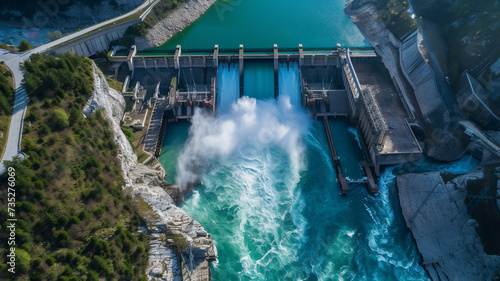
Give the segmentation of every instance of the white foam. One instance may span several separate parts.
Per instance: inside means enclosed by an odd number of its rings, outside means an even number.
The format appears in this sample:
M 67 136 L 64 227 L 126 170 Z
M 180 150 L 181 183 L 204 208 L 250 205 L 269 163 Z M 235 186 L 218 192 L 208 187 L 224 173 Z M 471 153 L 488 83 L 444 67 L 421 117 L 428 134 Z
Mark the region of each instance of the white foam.
M 296 62 L 290 62 L 289 64 L 285 63 L 280 64 L 279 73 L 279 94 L 280 98 L 286 97 L 290 100 L 290 105 L 296 108 L 301 107 L 300 82 L 300 77 L 298 65 Z
M 227 114 L 221 114 L 214 118 L 197 111 L 193 117 L 188 140 L 179 157 L 176 182 L 184 190 L 188 183 L 195 181 L 212 160 L 228 156 L 244 145 L 251 145 L 253 149 L 263 149 L 270 146 L 277 146 L 287 152 L 293 165 L 299 167 L 302 153 L 304 149 L 301 143 L 301 136 L 305 134 L 310 122 L 304 112 L 290 107 L 290 99 L 281 99 L 277 102 L 272 100 L 268 101 L 262 101 L 251 98 L 243 97 L 233 104 L 231 112 Z

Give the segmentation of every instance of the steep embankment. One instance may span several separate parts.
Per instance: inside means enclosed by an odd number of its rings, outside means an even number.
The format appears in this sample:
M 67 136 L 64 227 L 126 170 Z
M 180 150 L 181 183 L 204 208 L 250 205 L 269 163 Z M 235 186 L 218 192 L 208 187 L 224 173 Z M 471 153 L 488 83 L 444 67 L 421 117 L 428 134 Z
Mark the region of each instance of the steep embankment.
M 184 3 L 183 3 L 164 19 L 150 29 L 145 36 L 136 38 L 135 43 L 138 49 L 141 50 L 159 46 L 193 22 L 206 12 L 206 10 L 217 0 L 188 0 Z
M 5 210 L 12 206 L 10 197 L 15 196 L 15 208 L 11 213 L 5 212 L 0 213 L 1 226 L 0 237 L 7 237 L 7 217 L 15 218 L 16 244 L 0 246 L 0 279 L 31 280 L 96 280 L 100 277 L 110 279 L 140 280 L 145 278 L 149 247 L 146 235 L 138 233 L 141 222 L 140 217 L 132 207 L 132 199 L 124 194 L 122 188 L 124 181 L 117 156 L 118 149 L 112 138 L 113 134 L 109 129 L 109 123 L 100 112 L 83 119 L 81 111 L 93 90 L 92 60 L 68 54 L 57 57 L 35 54 L 23 63 L 24 83 L 30 101 L 26 113 L 22 138 L 22 150 L 27 158 L 4 162 L 6 166 L 15 171 L 15 175 L 5 173 L 0 176 L 0 209 Z M 15 275 L 8 272 L 7 257 L 10 247 L 16 248 Z M 15 180 L 14 189 L 7 190 L 7 177 Z
M 445 182 L 439 173 L 419 174 L 410 174 L 398 177 L 397 181 L 400 201 L 406 222 L 417 242 L 417 246 L 423 257 L 423 264 L 433 280 L 497 280 L 500 276 L 500 256 L 498 256 L 498 239 L 493 238 L 499 234 L 495 229 L 482 230 L 498 222 L 498 209 L 495 213 L 495 204 L 482 206 L 478 199 L 466 198 L 476 187 L 482 191 L 492 187 L 491 193 L 496 194 L 496 182 L 484 185 L 485 173 L 481 170 L 475 170 L 470 173 Z M 488 207 L 493 209 L 479 215 L 483 221 L 476 222 L 469 214 L 468 210 L 473 213 L 479 212 Z
M 425 146 L 425 153 L 432 158 L 442 161 L 449 161 L 457 159 L 463 154 L 466 145 L 454 135 L 450 128 L 452 124 L 451 111 L 453 111 L 453 101 L 449 102 L 444 99 L 440 90 L 441 85 L 437 79 L 433 70 L 423 54 L 430 51 L 421 42 L 421 30 L 417 31 L 403 43 L 387 26 L 392 24 L 390 15 L 384 15 L 376 1 L 369 0 L 361 1 L 355 0 L 346 2 L 346 13 L 352 17 L 354 22 L 376 51 L 381 57 L 396 85 L 410 101 L 413 113 L 423 126 L 426 133 Z M 392 15 L 392 20 L 396 16 Z
M 178 207 L 166 192 L 167 185 L 163 180 L 164 175 L 160 172 L 152 169 L 142 164 L 137 163 L 137 158 L 130 144 L 120 128 L 120 120 L 125 107 L 125 102 L 122 96 L 116 91 L 110 88 L 101 72 L 94 66 L 95 91 L 89 104 L 93 104 L 96 109 L 102 108 L 104 117 L 109 120 L 111 128 L 114 134 L 114 140 L 120 149 L 119 156 L 126 185 L 126 191 L 131 194 L 142 218 L 147 222 L 146 232 L 151 236 L 149 263 L 146 273 L 151 277 L 156 276 L 162 276 L 168 280 L 185 280 L 189 276 L 195 280 L 205 280 L 209 273 L 208 260 L 214 258 L 215 252 L 215 247 L 210 237 L 201 225 L 190 217 Z M 191 262 L 188 266 L 185 261 Z

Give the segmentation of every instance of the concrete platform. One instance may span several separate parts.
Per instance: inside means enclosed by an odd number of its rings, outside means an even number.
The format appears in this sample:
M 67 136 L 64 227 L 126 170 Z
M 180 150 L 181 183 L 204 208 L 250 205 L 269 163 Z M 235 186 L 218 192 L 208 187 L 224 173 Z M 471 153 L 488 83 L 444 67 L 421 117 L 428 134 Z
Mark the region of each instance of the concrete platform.
M 352 62 L 356 72 L 362 89 L 369 88 L 379 106 L 381 113 L 389 128 L 389 130 L 385 139 L 383 148 L 380 154 L 409 153 L 419 153 L 421 150 L 416 141 L 410 128 L 405 121 L 409 116 L 386 70 L 381 63 Z

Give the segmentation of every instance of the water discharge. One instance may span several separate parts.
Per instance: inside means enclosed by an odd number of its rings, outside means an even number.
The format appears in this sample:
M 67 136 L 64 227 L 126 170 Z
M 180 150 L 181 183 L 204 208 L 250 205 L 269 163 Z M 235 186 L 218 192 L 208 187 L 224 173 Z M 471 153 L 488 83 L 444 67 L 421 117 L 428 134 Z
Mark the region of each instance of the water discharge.
M 268 99 L 274 99 L 274 74 L 273 63 L 269 61 L 247 61 L 244 65 L 244 95 L 250 97 L 263 100 Z
M 297 63 L 279 64 L 279 99 L 274 101 L 273 66 L 256 61 L 244 65 L 244 97 L 239 99 L 239 86 L 238 64 L 220 64 L 218 76 L 218 113 L 216 118 L 196 112 L 185 143 L 169 135 L 171 130 L 182 131 L 187 136 L 188 126 L 175 124 L 167 129 L 160 159 L 171 178 L 182 187 L 193 181 L 200 180 L 201 184 L 181 207 L 205 227 L 217 244 L 219 262 L 212 266 L 212 277 L 215 281 L 240 280 L 429 280 L 419 263 L 421 258 L 402 217 L 394 179 L 401 172 L 445 171 L 463 174 L 478 164 L 469 158 L 447 165 L 436 163 L 424 158 L 415 165 L 404 165 L 384 169 L 379 180 L 380 193 L 376 196 L 370 196 L 363 185 L 350 185 L 350 194 L 340 197 L 323 125 L 309 118 L 300 105 L 300 80 Z M 300 42 L 306 47 L 335 47 L 337 42 L 347 46 L 366 47 L 366 42 L 343 11 L 345 0 L 325 1 L 318 0 L 293 2 L 281 0 L 231 1 L 219 1 L 198 21 L 156 50 L 171 49 L 182 43 L 183 50 L 210 49 L 217 43 L 223 49 L 237 48 L 238 44 L 244 44 L 246 48 L 271 48 L 275 42 L 282 48 L 296 48 Z M 364 176 L 358 162 L 363 159 L 356 130 L 345 120 L 330 120 L 331 133 L 338 148 L 344 173 L 352 179 L 359 179 Z M 219 7 L 233 7 L 221 16 Z
M 233 105 L 239 97 L 239 71 L 238 64 L 220 63 L 218 71 L 218 91 L 217 89 L 218 97 L 218 102 L 217 107 L 219 112 L 222 113 L 229 111 Z
M 302 148 L 300 137 L 307 131 L 309 120 L 304 112 L 293 107 L 290 103 L 290 99 L 285 97 L 277 101 L 271 100 L 262 101 L 253 98 L 243 97 L 233 104 L 228 112 L 224 113 L 227 109 L 221 108 L 221 113 L 215 118 L 197 111 L 193 117 L 187 142 L 178 159 L 178 164 L 176 182 L 182 188 L 191 182 L 199 180 L 199 175 L 211 168 L 215 161 L 238 155 L 244 158 L 259 160 L 256 155 L 251 156 L 245 152 L 260 151 L 271 149 L 280 149 L 284 151 L 295 161 L 299 161 Z
M 285 63 L 280 64 L 279 73 L 279 96 L 281 97 L 286 96 L 290 98 L 290 104 L 297 108 L 301 107 L 300 82 L 300 76 L 299 72 L 298 63 L 294 62 L 289 64 Z

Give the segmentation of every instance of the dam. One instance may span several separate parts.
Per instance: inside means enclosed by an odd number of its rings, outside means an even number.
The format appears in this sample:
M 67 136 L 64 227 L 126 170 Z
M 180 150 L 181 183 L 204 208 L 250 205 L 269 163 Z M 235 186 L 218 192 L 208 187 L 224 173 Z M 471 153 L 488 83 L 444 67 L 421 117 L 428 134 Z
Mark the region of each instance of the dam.
M 123 86 L 135 85 L 133 96 L 135 100 L 140 88 L 154 91 L 151 105 L 153 112 L 146 134 L 144 150 L 158 157 L 168 123 L 192 119 L 196 109 L 214 116 L 229 110 L 240 97 L 250 97 L 258 100 L 275 99 L 285 95 L 289 98 L 291 104 L 303 107 L 314 119 L 322 118 L 341 194 L 347 194 L 350 184 L 365 184 L 371 194 L 379 191 L 373 175 L 380 176 L 380 166 L 400 164 L 417 160 L 422 155 L 422 150 L 412 130 L 415 120 L 404 97 L 394 86 L 379 57 L 374 52 L 345 49 L 338 45 L 336 49 L 305 50 L 300 43 L 296 49 L 281 49 L 276 44 L 270 49 L 246 49 L 240 44 L 238 49 L 221 50 L 217 44 L 211 51 L 202 50 L 183 53 L 179 44 L 173 52 L 155 53 L 138 53 L 134 45 L 127 54 L 111 57 L 116 62 L 126 62 L 129 73 Z M 358 164 L 364 175 L 356 179 L 344 176 L 342 170 L 343 160 L 335 144 L 335 138 L 330 131 L 329 120 L 345 119 L 359 131 L 359 144 L 364 157 Z

